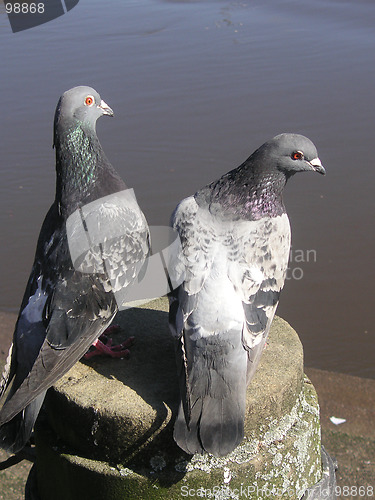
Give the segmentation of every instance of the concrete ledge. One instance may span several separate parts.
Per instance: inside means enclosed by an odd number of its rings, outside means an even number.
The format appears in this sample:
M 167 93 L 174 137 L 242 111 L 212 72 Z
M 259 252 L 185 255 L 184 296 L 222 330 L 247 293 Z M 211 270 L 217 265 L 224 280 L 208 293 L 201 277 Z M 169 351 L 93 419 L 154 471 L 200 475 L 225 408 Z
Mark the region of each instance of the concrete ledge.
M 203 488 L 207 491 L 215 487 L 228 494 L 245 487 L 247 492 L 276 492 L 275 498 L 299 499 L 307 488 L 320 480 L 321 470 L 319 410 L 315 391 L 310 381 L 303 376 L 303 353 L 297 334 L 285 321 L 275 318 L 267 346 L 256 374 L 248 390 L 248 409 L 245 425 L 245 440 L 233 453 L 221 459 L 206 454 L 191 457 L 180 450 L 172 439 L 173 421 L 178 402 L 178 393 L 173 341 L 167 327 L 167 304 L 164 298 L 140 308 L 129 310 L 119 315 L 119 322 L 128 336 L 135 335 L 136 341 L 129 360 L 99 360 L 84 364 L 79 363 L 63 377 L 49 393 L 46 404 L 48 422 L 37 429 L 37 468 L 39 491 L 42 500 L 108 499 L 113 500 L 128 498 L 183 498 L 186 491 Z

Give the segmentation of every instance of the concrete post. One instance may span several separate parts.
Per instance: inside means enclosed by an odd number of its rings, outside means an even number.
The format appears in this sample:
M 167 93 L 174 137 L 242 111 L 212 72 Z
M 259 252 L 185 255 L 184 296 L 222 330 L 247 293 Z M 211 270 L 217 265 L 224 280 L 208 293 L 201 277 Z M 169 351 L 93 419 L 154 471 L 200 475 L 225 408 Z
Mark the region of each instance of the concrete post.
M 44 500 L 97 500 L 211 498 L 271 498 L 300 499 L 307 489 L 322 480 L 319 410 L 316 391 L 303 372 L 303 351 L 296 332 L 283 320 L 276 317 L 258 370 L 248 389 L 244 442 L 229 455 L 220 459 L 207 454 L 190 456 L 181 451 L 172 439 L 173 423 L 178 402 L 178 391 L 173 340 L 167 327 L 167 299 L 158 299 L 142 307 L 123 311 L 117 319 L 124 331 L 124 338 L 134 334 L 136 341 L 129 360 L 95 359 L 74 366 L 48 393 L 46 401 L 46 417 L 40 420 L 36 430 L 37 463 L 29 482 L 29 497 Z M 335 498 L 315 495 L 307 498 Z

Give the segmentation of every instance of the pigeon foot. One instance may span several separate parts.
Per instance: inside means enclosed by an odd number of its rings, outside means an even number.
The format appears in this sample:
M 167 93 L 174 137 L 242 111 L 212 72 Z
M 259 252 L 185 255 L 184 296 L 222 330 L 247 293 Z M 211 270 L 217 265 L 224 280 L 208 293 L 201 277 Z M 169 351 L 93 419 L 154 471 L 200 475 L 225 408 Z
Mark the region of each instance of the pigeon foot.
M 129 348 L 133 345 L 134 341 L 134 336 L 130 337 L 122 343 L 113 345 L 113 339 L 107 335 L 119 332 L 122 328 L 118 325 L 113 325 L 108 327 L 105 331 L 92 345 L 95 349 L 89 351 L 83 356 L 86 360 L 96 356 L 108 356 L 114 358 L 128 358 L 130 354 Z

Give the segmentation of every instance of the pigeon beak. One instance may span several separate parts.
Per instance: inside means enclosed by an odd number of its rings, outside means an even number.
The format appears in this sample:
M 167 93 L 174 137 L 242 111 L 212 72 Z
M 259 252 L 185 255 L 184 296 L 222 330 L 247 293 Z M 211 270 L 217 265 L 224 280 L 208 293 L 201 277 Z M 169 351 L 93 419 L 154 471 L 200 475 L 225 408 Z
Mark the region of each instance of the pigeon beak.
M 100 105 L 98 106 L 101 110 L 102 109 L 103 114 L 105 115 L 112 116 L 110 117 L 114 116 L 114 112 L 113 111 L 105 102 L 106 101 L 101 100 Z
M 327 174 L 319 158 L 315 158 L 309 162 L 307 163 L 309 163 L 313 170 L 323 175 Z

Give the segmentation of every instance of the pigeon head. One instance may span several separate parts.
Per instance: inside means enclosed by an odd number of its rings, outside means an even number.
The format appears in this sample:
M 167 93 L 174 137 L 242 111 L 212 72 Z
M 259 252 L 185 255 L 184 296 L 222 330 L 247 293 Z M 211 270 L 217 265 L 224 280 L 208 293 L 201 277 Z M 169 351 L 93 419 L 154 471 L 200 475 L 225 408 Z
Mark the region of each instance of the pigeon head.
M 223 218 L 245 218 L 249 220 L 255 220 L 266 216 L 276 216 L 286 212 L 282 200 L 282 193 L 286 183 L 293 174 L 302 171 L 314 171 L 324 175 L 325 170 L 318 156 L 316 148 L 308 138 L 297 134 L 284 133 L 277 136 L 263 144 L 241 165 L 197 192 L 194 197 L 199 205 L 208 205 L 211 213 L 219 214 Z
M 93 88 L 86 86 L 78 86 L 66 91 L 60 98 L 56 108 L 54 124 L 55 134 L 55 145 L 56 143 L 56 135 L 61 129 L 65 130 L 80 126 L 85 129 L 91 130 L 95 131 L 96 122 L 99 117 L 103 115 L 113 116 L 113 110 L 103 101 L 98 93 Z
M 96 196 L 101 186 L 101 177 L 107 177 L 123 185 L 122 181 L 114 170 L 104 153 L 96 133 L 96 120 L 103 115 L 113 116 L 113 111 L 101 98 L 99 94 L 93 88 L 85 86 L 78 86 L 67 91 L 60 97 L 56 109 L 54 121 L 54 145 L 56 153 L 56 171 L 57 175 L 56 198 L 62 211 L 68 211 L 76 207 L 83 199 L 88 200 Z
M 305 171 L 314 171 L 324 175 L 325 170 L 318 156 L 317 150 L 314 144 L 307 138 L 301 135 L 297 134 L 284 133 L 277 136 L 267 142 L 256 151 L 255 156 L 262 156 L 262 165 L 268 164 L 272 168 L 276 168 L 284 173 L 288 177 L 298 172 Z

